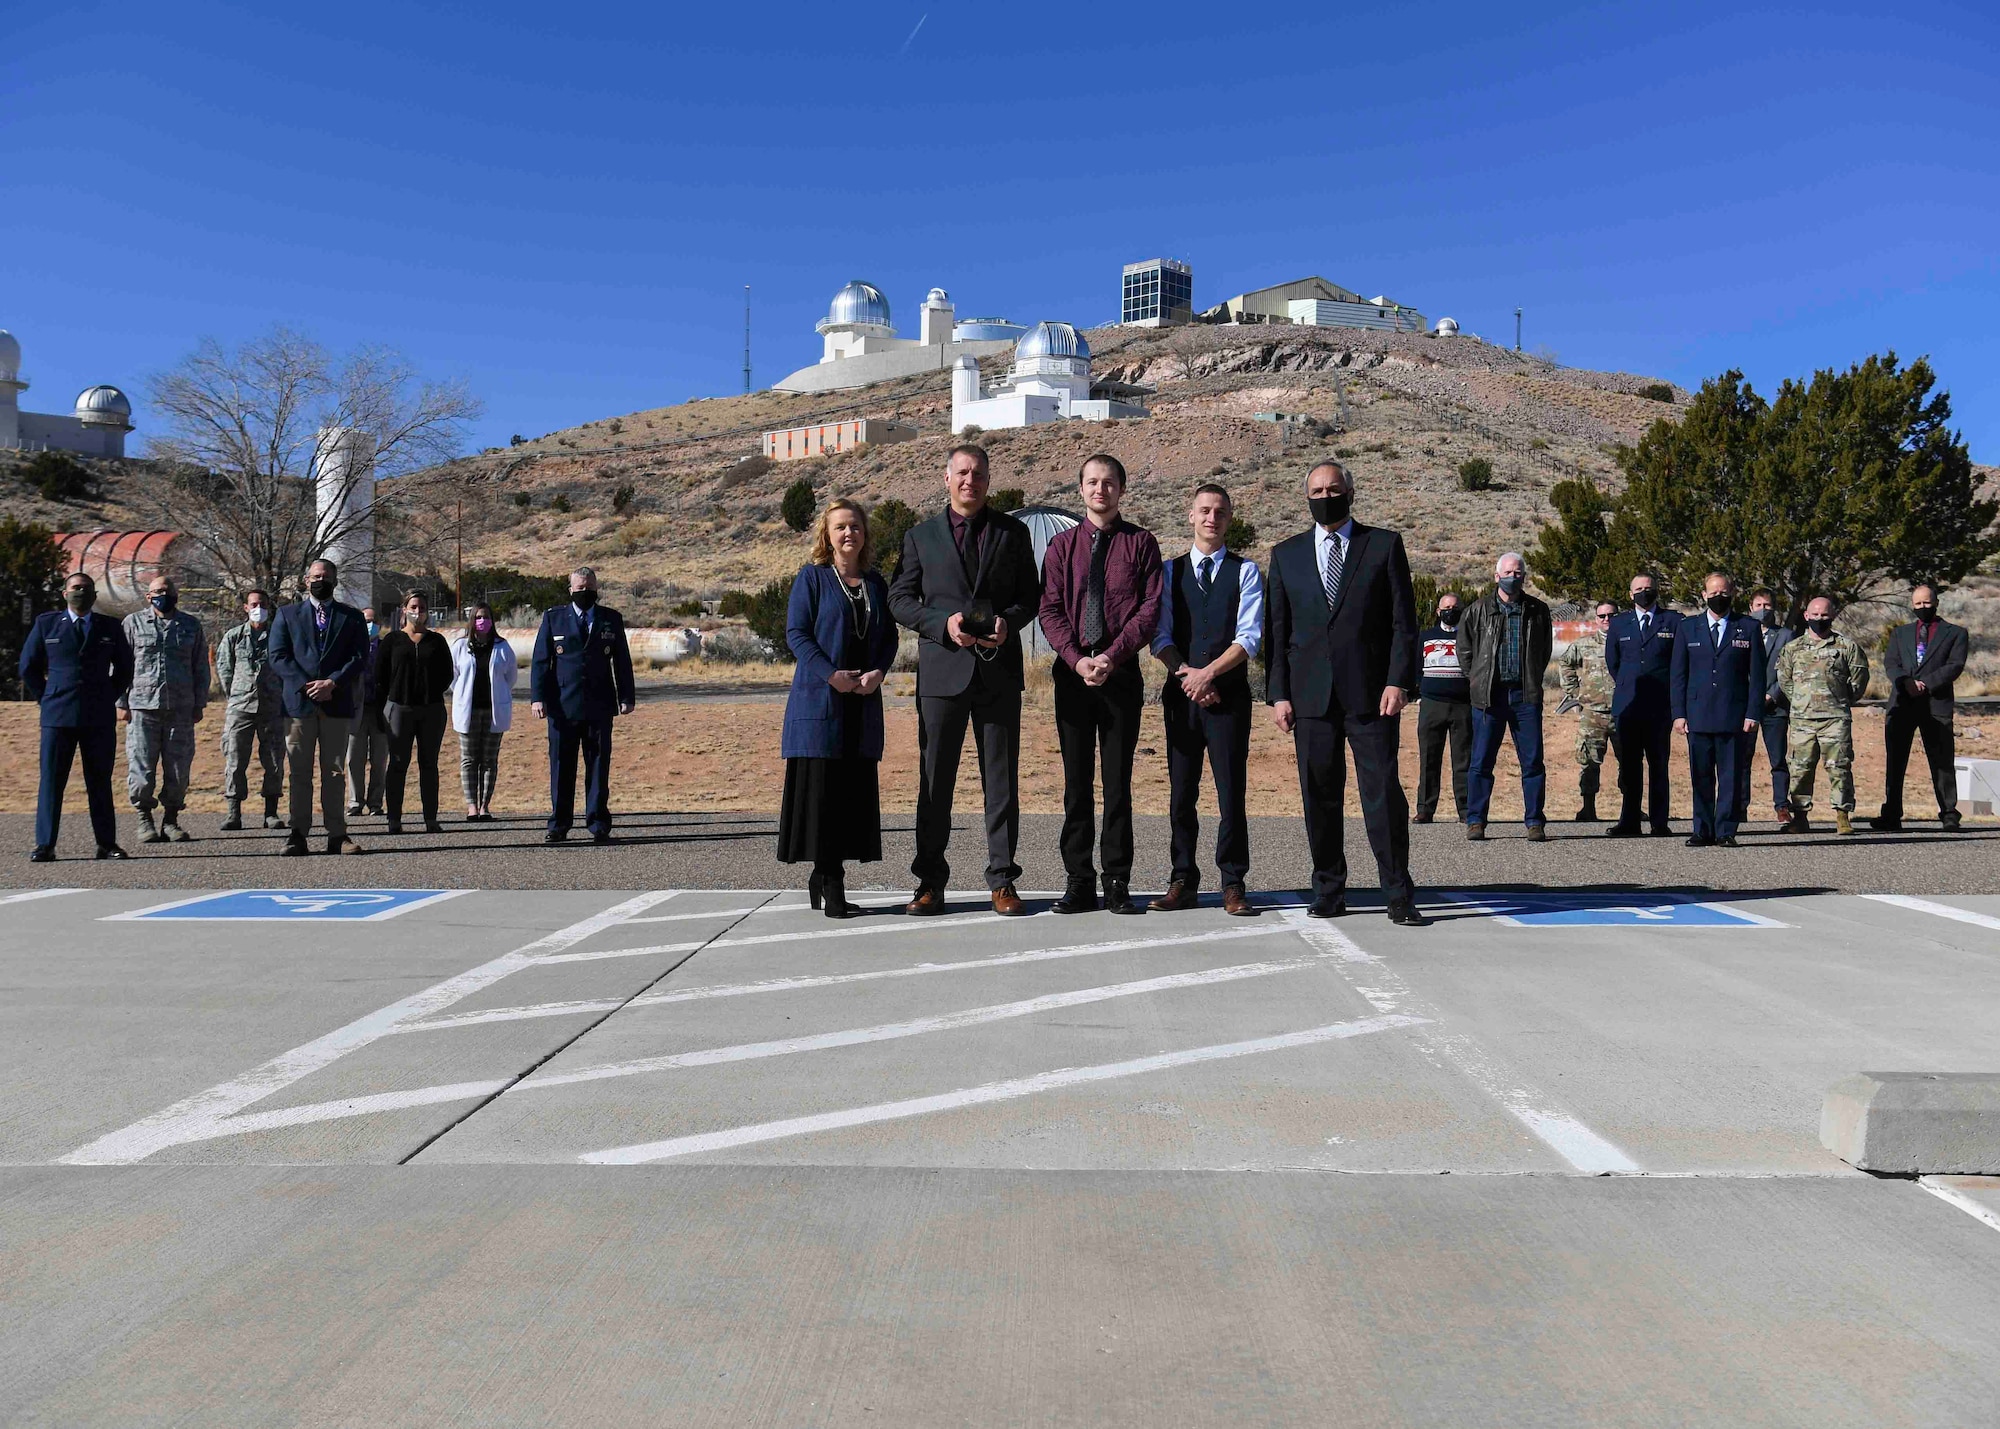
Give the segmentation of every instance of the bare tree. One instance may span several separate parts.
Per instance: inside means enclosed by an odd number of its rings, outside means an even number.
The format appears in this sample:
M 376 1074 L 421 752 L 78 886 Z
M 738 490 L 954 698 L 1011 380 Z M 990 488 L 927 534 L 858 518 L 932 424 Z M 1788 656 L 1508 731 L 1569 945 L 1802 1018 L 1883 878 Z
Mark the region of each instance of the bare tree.
M 153 407 L 164 418 L 164 431 L 150 441 L 150 454 L 168 464 L 171 475 L 157 499 L 163 524 L 182 530 L 228 585 L 294 590 L 306 566 L 353 532 L 367 505 L 346 499 L 360 482 L 405 478 L 376 490 L 376 507 L 421 502 L 434 478 L 428 474 L 456 453 L 481 406 L 460 383 L 421 379 L 405 358 L 380 347 L 363 347 L 338 360 L 315 340 L 281 325 L 231 352 L 212 338 L 150 384 Z M 313 477 L 343 443 L 355 440 L 373 459 L 348 465 L 338 501 L 317 501 Z

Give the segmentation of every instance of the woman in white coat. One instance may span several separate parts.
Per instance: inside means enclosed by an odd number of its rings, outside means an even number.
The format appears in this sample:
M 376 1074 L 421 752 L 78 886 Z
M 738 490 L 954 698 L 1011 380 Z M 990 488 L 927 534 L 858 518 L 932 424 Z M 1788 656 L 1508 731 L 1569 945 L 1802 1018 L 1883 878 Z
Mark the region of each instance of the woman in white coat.
M 468 822 L 492 821 L 490 806 L 497 778 L 501 739 L 511 724 L 512 694 L 519 662 L 509 642 L 498 636 L 492 608 L 482 602 L 472 606 L 468 631 L 451 642 L 455 673 L 452 687 L 454 728 L 459 736 L 461 777 Z

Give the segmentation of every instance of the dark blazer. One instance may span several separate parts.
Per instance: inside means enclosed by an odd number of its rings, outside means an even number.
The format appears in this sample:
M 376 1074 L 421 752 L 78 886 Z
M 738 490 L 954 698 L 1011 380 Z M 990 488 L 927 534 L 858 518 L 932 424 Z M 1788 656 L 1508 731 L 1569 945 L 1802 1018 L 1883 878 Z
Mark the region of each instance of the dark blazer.
M 1784 696 L 1779 684 L 1777 658 L 1782 649 L 1794 638 L 1794 632 L 1786 626 L 1765 627 L 1763 634 L 1767 679 L 1764 713 L 1772 717 L 1786 715 L 1789 710 L 1789 703 Z
M 1627 716 L 1667 719 L 1672 705 L 1670 685 L 1679 625 L 1683 618 L 1678 612 L 1655 606 L 1646 638 L 1640 639 L 1637 611 L 1626 610 L 1613 617 L 1606 635 L 1606 665 L 1614 680 L 1613 719 Z
M 619 705 L 632 705 L 636 698 L 632 663 L 622 617 L 617 611 L 600 605 L 593 609 L 589 637 L 574 605 L 568 601 L 545 612 L 539 627 L 531 664 L 530 699 L 543 704 L 546 716 L 570 722 L 601 723 L 613 720 Z
M 1885 660 L 1885 672 L 1892 686 L 1887 708 L 1890 712 L 1904 710 L 1950 724 L 1955 712 L 1953 683 L 1964 668 L 1968 651 L 1968 631 L 1963 627 L 1940 619 L 1920 665 L 1916 658 L 1916 622 L 1897 627 L 1890 633 Z M 1923 679 L 1928 692 L 1921 694 L 1908 688 L 1911 680 Z
M 370 680 L 375 704 L 393 703 L 402 706 L 441 705 L 447 701 L 456 670 L 447 639 L 439 632 L 426 630 L 418 643 L 410 640 L 406 632 L 390 632 L 374 641 L 376 652 Z
M 1467 677 L 1471 703 L 1485 710 L 1493 707 L 1503 615 L 1497 591 L 1489 591 L 1471 605 L 1461 619 L 1456 647 L 1461 669 Z M 1522 623 L 1520 687 L 1529 704 L 1542 704 L 1544 676 L 1552 656 L 1552 617 L 1549 605 L 1523 591 L 1517 598 L 1521 606 Z
M 28 698 L 38 701 L 42 727 L 93 727 L 114 724 L 117 701 L 132 684 L 134 656 L 118 618 L 95 612 L 89 618 L 89 636 L 80 640 L 66 611 L 40 613 L 23 645 L 17 671 Z
M 977 565 L 970 579 L 953 540 L 945 511 L 912 527 L 905 536 L 898 571 L 889 591 L 890 608 L 897 623 L 919 633 L 918 691 L 923 696 L 956 696 L 971 686 L 981 654 L 949 643 L 946 630 L 950 616 L 963 613 L 974 599 L 987 600 L 1007 627 L 1006 637 L 991 660 L 995 673 L 1015 690 L 1023 686 L 1023 660 L 1020 633 L 1038 615 L 1042 586 L 1030 534 L 1023 522 L 989 507 L 984 515 L 987 525 Z
M 1707 612 L 1684 617 L 1678 633 L 1671 674 L 1671 717 L 1686 720 L 1691 734 L 1742 734 L 1744 720 L 1761 720 L 1767 680 L 1762 626 L 1746 617 L 1731 615 L 1725 626 L 1719 652 L 1709 641 Z
M 268 649 L 268 659 L 284 683 L 284 714 L 293 719 L 319 714 L 337 718 L 352 718 L 358 710 L 358 687 L 369 650 L 365 619 L 357 608 L 337 601 L 327 601 L 328 625 L 324 650 L 319 646 L 311 603 L 303 600 L 277 610 Z M 304 685 L 318 679 L 330 679 L 338 686 L 332 699 L 318 705 L 304 695 Z
M 1369 717 L 1378 713 L 1383 690 L 1390 684 L 1414 692 L 1419 680 L 1417 625 L 1410 568 L 1400 533 L 1353 523 L 1337 608 L 1329 612 L 1317 559 L 1313 528 L 1278 543 L 1271 553 L 1266 595 L 1267 703 L 1290 701 L 1297 716 L 1324 718 L 1336 703 L 1347 713 Z
M 885 745 L 883 703 L 880 691 L 865 698 L 835 691 L 826 681 L 837 669 L 888 671 L 898 650 L 898 629 L 888 608 L 888 584 L 873 570 L 862 576 L 873 612 L 865 649 L 844 662 L 840 659 L 851 629 L 850 602 L 833 567 L 807 564 L 794 579 L 788 608 L 787 641 L 797 661 L 783 720 L 780 750 L 784 758 L 837 758 L 846 754 L 847 718 L 858 706 L 862 725 L 859 757 L 880 760 Z

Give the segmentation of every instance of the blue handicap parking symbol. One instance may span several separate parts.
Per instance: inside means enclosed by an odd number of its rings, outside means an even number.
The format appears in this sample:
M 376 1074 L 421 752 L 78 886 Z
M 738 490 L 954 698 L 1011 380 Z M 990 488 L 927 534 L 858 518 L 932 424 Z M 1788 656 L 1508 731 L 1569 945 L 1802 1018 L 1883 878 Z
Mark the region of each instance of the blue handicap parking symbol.
M 300 922 L 341 921 L 382 921 L 456 895 L 455 890 L 369 889 L 243 889 L 215 893 L 111 916 L 107 921 L 146 920 L 206 921 L 211 920 Z
M 1631 927 L 1782 927 L 1787 925 L 1733 906 L 1682 895 L 1650 893 L 1584 893 L 1551 891 L 1524 893 L 1451 895 L 1469 911 L 1480 911 L 1502 925 L 1518 927 L 1614 926 Z

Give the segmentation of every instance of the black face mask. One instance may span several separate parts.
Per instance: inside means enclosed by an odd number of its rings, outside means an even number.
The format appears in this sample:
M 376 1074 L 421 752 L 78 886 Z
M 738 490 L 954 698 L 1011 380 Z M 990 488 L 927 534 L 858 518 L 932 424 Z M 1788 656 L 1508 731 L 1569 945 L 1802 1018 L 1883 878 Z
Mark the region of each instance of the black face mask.
M 1807 621 L 1807 628 L 1816 636 L 1823 639 L 1827 637 L 1832 633 L 1833 623 L 1831 619 L 1817 619 Z
M 1340 495 L 1309 497 L 1309 507 L 1314 521 L 1321 526 L 1336 528 L 1347 520 L 1351 507 L 1351 495 Z
M 1458 607 L 1454 607 L 1440 610 L 1437 617 L 1439 625 L 1446 629 L 1453 629 L 1458 622 L 1460 612 Z
M 92 609 L 96 600 L 96 593 L 94 589 L 86 589 L 67 592 L 65 598 L 68 607 L 72 612 L 85 613 Z
M 1655 600 L 1655 591 L 1651 588 L 1645 588 L 1633 593 L 1631 598 L 1634 606 L 1642 610 L 1650 609 L 1653 605 Z
M 571 591 L 572 603 L 580 609 L 585 610 L 591 609 L 597 603 L 597 592 L 592 590 Z
M 1704 602 L 1708 610 L 1719 617 L 1728 614 L 1732 603 L 1730 595 L 1718 593 L 1707 597 Z
M 318 601 L 324 602 L 330 599 L 334 592 L 334 584 L 331 580 L 323 579 L 316 579 L 309 583 L 308 590 L 311 596 Z
M 1919 622 L 1927 623 L 1934 620 L 1937 614 L 1937 608 L 1933 605 L 1912 606 L 1914 618 Z
M 1775 625 L 1775 608 L 1767 607 L 1761 610 L 1753 612 L 1751 617 L 1767 628 Z
M 150 602 L 154 609 L 163 614 L 171 614 L 177 606 L 177 597 L 170 593 L 148 597 Z

